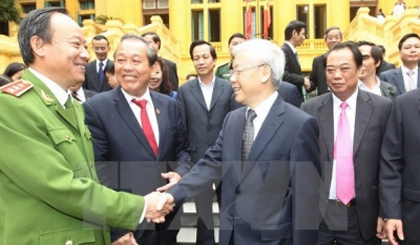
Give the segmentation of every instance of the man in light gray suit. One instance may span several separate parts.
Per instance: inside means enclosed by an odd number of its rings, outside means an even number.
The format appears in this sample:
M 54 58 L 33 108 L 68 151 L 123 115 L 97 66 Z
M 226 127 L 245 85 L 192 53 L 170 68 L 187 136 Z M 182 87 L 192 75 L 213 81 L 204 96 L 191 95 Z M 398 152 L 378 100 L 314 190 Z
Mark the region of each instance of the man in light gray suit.
M 217 56 L 214 47 L 208 42 L 201 40 L 195 40 L 190 47 L 190 55 L 197 73 L 199 77 L 186 83 L 179 88 L 177 99 L 180 107 L 183 120 L 188 136 L 191 149 L 191 159 L 195 163 L 204 156 L 205 151 L 214 144 L 222 127 L 223 120 L 231 108 L 230 98 L 233 92 L 230 82 L 215 76 L 213 70 L 216 64 Z M 197 226 L 197 244 L 215 244 L 214 239 L 212 212 L 212 186 L 208 185 L 207 189 L 199 196 L 195 199 L 197 211 L 199 218 Z
M 407 91 L 418 88 L 420 87 L 420 71 L 418 66 L 420 54 L 420 36 L 415 33 L 410 33 L 402 37 L 398 45 L 400 57 L 402 61 L 403 65 L 398 69 L 390 70 L 380 74 L 380 78 L 385 81 L 397 87 L 399 94 L 403 94 Z
M 321 190 L 320 210 L 323 218 L 319 228 L 318 239 L 318 245 L 346 244 L 367 245 L 381 244 L 379 238 L 384 238 L 383 226 L 384 222 L 379 215 L 378 176 L 381 144 L 392 105 L 392 100 L 358 89 L 359 78 L 362 68 L 362 55 L 354 42 L 344 42 L 336 46 L 326 54 L 326 77 L 328 86 L 332 92 L 312 99 L 302 104 L 302 109 L 317 119 L 320 129 L 319 144 L 323 183 Z

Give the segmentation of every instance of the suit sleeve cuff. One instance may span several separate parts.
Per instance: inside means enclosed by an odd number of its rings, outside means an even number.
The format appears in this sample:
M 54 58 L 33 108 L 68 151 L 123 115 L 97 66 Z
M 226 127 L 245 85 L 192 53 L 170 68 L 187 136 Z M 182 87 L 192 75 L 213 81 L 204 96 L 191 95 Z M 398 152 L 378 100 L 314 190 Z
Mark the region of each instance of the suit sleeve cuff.
M 147 200 L 148 199 L 144 198 L 144 206 L 142 214 L 139 221 L 139 224 L 142 223 L 145 217 L 146 212 L 147 208 Z

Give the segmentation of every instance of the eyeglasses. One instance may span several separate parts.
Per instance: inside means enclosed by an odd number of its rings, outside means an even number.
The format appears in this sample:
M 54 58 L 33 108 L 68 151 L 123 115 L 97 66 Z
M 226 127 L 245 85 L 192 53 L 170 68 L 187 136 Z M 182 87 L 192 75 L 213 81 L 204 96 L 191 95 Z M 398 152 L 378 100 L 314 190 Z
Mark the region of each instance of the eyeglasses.
M 232 72 L 232 76 L 234 76 L 238 78 L 242 72 L 252 69 L 260 67 L 266 64 L 261 64 L 259 65 L 254 66 L 241 69 L 233 69 Z

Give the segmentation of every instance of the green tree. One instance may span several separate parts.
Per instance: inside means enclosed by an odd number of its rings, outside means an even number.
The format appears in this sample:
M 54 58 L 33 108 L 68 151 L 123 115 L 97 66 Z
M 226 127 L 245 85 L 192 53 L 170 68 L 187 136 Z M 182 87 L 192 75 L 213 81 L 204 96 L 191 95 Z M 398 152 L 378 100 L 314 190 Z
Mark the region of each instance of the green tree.
M 16 7 L 16 0 L 1 0 L 0 3 L 0 21 L 10 22 L 8 21 L 14 22 L 17 24 L 19 24 L 21 20 L 20 13 L 20 12 Z

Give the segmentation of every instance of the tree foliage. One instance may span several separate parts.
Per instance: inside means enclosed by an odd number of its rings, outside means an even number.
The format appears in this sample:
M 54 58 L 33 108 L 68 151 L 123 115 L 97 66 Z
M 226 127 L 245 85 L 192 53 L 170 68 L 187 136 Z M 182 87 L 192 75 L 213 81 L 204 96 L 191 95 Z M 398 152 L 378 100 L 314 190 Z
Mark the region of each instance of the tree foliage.
M 10 22 L 8 21 L 14 22 L 17 24 L 21 22 L 20 12 L 16 7 L 16 0 L 0 0 L 0 21 Z

